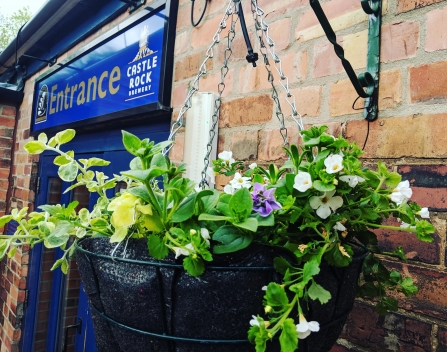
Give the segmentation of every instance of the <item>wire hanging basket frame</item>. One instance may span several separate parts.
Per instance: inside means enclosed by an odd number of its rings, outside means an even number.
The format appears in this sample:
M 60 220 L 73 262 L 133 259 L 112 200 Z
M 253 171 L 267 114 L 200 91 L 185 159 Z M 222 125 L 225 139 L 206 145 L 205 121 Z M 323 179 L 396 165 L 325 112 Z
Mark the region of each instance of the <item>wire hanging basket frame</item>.
M 171 127 L 170 134 L 168 140 L 174 142 L 176 134 L 184 125 L 184 119 L 186 112 L 192 107 L 192 97 L 199 89 L 199 82 L 201 77 L 207 75 L 207 61 L 214 56 L 214 49 L 216 44 L 220 43 L 222 31 L 227 27 L 227 21 L 231 19 L 231 23 L 227 39 L 227 46 L 224 52 L 224 62 L 221 68 L 221 80 L 217 87 L 217 96 L 214 102 L 214 111 L 212 116 L 212 120 L 206 154 L 204 158 L 204 166 L 201 175 L 200 187 L 205 188 L 206 182 L 206 172 L 209 165 L 212 148 L 212 143 L 216 135 L 216 127 L 218 123 L 220 115 L 220 110 L 222 103 L 222 94 L 225 88 L 225 78 L 229 71 L 228 61 L 232 55 L 232 43 L 236 34 L 236 26 L 238 19 L 243 18 L 242 5 L 242 0 L 229 0 L 224 15 L 214 36 L 211 44 L 206 51 L 206 56 L 200 67 L 198 72 L 189 89 L 184 103 L 180 109 L 178 117 Z M 283 139 L 284 146 L 288 146 L 288 133 L 285 123 L 285 117 L 282 111 L 278 91 L 275 86 L 272 66 L 269 61 L 273 60 L 273 66 L 279 75 L 279 83 L 285 93 L 286 102 L 290 105 L 292 112 L 291 117 L 297 124 L 300 133 L 304 128 L 301 116 L 297 110 L 295 97 L 291 92 L 289 88 L 289 81 L 283 70 L 282 62 L 275 50 L 275 43 L 269 34 L 269 26 L 264 20 L 264 12 L 258 5 L 257 0 L 250 0 L 253 19 L 255 24 L 256 36 L 259 42 L 259 49 L 261 53 L 264 66 L 267 71 L 272 93 L 271 95 L 276 107 L 275 113 L 280 125 L 279 131 Z M 172 144 L 163 151 L 164 156 L 168 153 L 173 146 Z

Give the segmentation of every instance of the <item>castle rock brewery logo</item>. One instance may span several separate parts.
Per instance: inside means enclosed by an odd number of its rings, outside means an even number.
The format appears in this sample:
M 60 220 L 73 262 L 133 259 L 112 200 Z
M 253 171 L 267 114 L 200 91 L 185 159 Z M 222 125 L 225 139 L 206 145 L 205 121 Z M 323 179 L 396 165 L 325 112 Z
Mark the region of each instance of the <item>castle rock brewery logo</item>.
M 47 121 L 48 96 L 48 89 L 47 85 L 43 85 L 40 89 L 38 97 L 37 110 L 36 119 L 36 123 Z
M 128 94 L 129 98 L 125 101 L 141 98 L 155 93 L 151 92 L 152 70 L 157 67 L 158 63 L 157 51 L 152 51 L 149 47 L 149 27 L 146 25 L 141 28 L 139 42 L 139 49 L 135 57 L 129 64 L 127 70 L 127 76 L 129 79 L 129 90 Z

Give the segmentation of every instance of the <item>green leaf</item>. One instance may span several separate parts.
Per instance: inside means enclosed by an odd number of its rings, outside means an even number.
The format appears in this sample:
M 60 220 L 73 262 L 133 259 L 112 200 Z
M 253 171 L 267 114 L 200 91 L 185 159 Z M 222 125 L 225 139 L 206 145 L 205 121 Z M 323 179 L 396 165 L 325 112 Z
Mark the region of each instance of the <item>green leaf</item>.
M 210 214 L 201 214 L 198 219 L 201 221 L 227 221 L 231 220 L 231 217 L 227 216 L 214 215 Z
M 13 247 L 8 253 L 8 258 L 12 258 L 16 252 L 17 251 L 17 247 Z
M 389 297 L 384 297 L 377 303 L 376 308 L 376 312 L 380 315 L 385 315 L 390 311 L 397 311 L 398 307 L 397 300 L 393 298 Z
M 194 215 L 195 205 L 197 194 L 192 194 L 183 202 L 175 212 L 171 219 L 173 223 L 183 222 L 189 219 Z
M 350 264 L 352 260 L 353 252 L 352 248 L 348 245 L 344 244 L 343 247 L 349 256 L 350 257 L 348 257 L 341 252 L 337 243 L 334 243 L 334 244 L 331 249 L 331 250 L 325 253 L 325 258 L 331 266 L 332 265 L 338 267 L 344 267 L 349 265 Z
M 318 284 L 314 281 L 313 281 L 308 291 L 309 297 L 314 300 L 319 300 L 321 304 L 324 304 L 328 302 L 331 298 L 331 293 Z
M 265 298 L 267 302 L 267 306 L 268 305 L 272 307 L 284 307 L 289 304 L 289 301 L 286 293 L 283 287 L 282 288 L 279 284 L 272 282 L 268 284 L 266 293 Z
M 258 222 L 256 218 L 247 218 L 247 219 L 241 222 L 233 222 L 233 225 L 250 231 L 253 232 L 257 232 Z
M 46 145 L 43 142 L 39 141 L 31 141 L 27 143 L 26 143 L 24 147 L 24 148 L 28 154 L 41 154 L 46 149 Z
M 427 221 L 426 220 L 422 220 L 417 222 L 416 223 L 417 238 L 424 242 L 433 242 L 434 238 L 430 235 L 436 232 L 434 226 Z
M 408 297 L 410 297 L 418 292 L 418 287 L 413 284 L 413 280 L 410 278 L 408 277 L 404 279 L 401 284 L 402 292 Z
M 60 166 L 67 164 L 71 162 L 72 162 L 72 160 L 65 157 L 66 156 L 60 155 L 58 156 L 56 156 L 53 162 L 55 165 Z
M 78 169 L 77 165 L 75 161 L 60 166 L 58 170 L 58 174 L 59 176 L 62 180 L 67 182 L 71 182 L 75 180 L 78 173 Z
M 127 170 L 129 171 L 121 172 L 122 175 L 130 178 L 144 183 L 149 176 L 150 171 L 148 170 Z
M 203 273 L 205 269 L 204 264 L 202 259 L 198 257 L 196 258 L 191 257 L 193 256 L 187 256 L 183 261 L 183 265 L 185 269 L 190 275 L 195 277 L 199 276 Z
M 303 280 L 305 286 L 315 275 L 317 275 L 320 271 L 320 269 L 319 264 L 315 258 L 312 258 L 312 259 L 304 264 L 303 271 L 303 275 L 302 282 Z
M 317 190 L 322 192 L 326 192 L 334 190 L 336 188 L 334 184 L 326 184 L 319 180 L 317 180 L 313 182 L 312 186 Z
M 278 257 L 274 259 L 274 266 L 275 270 L 284 276 L 287 270 L 293 269 L 293 266 L 285 259 L 281 257 Z
M 269 216 L 265 217 L 260 216 L 257 212 L 256 215 L 254 217 L 257 221 L 258 222 L 258 226 L 266 227 L 270 227 L 275 225 L 273 212 Z
M 164 240 L 161 238 L 155 235 L 151 234 L 148 238 L 148 242 L 147 243 L 150 255 L 156 259 L 163 259 L 168 255 L 169 251 L 168 247 L 165 244 Z
M 227 225 L 221 227 L 213 234 L 212 239 L 219 242 L 223 244 L 223 245 L 214 246 L 213 251 L 216 254 L 231 253 L 245 248 L 249 246 L 253 238 L 253 235 L 246 235 L 237 228 L 231 225 Z
M 391 172 L 386 178 L 385 182 L 387 187 L 391 189 L 393 189 L 398 186 L 398 185 L 401 181 L 402 178 L 401 175 L 395 172 Z
M 151 163 L 151 168 L 155 168 L 162 169 L 167 171 L 168 167 L 166 160 L 166 157 L 162 154 L 161 153 L 153 156 Z
M 298 345 L 298 333 L 296 329 L 296 326 L 293 319 L 287 318 L 284 322 L 282 328 L 282 332 L 279 339 L 282 352 L 293 352 L 297 349 Z
M 386 166 L 383 162 L 379 161 L 377 165 L 378 165 L 378 171 L 381 176 L 386 177 L 390 174 Z
M 253 201 L 249 191 L 245 188 L 241 188 L 234 193 L 229 202 L 229 208 L 237 222 L 240 222 L 248 218 L 252 211 L 253 205 Z
M 12 215 L 5 215 L 0 218 L 0 228 L 1 228 L 14 218 L 13 217 Z
M 119 243 L 123 241 L 126 237 L 128 233 L 128 227 L 126 226 L 122 226 L 120 227 L 116 227 L 115 230 L 114 234 L 110 237 L 110 242 L 113 243 Z
M 140 198 L 146 202 L 147 203 L 152 203 L 151 200 L 149 193 L 146 187 L 147 186 L 140 186 L 136 187 L 130 188 L 126 191 L 131 194 Z
M 110 163 L 110 161 L 108 161 L 98 158 L 94 157 L 88 159 L 87 167 L 91 167 L 98 166 L 96 167 L 108 166 Z
M 38 141 L 39 141 L 45 144 L 48 142 L 48 138 L 46 134 L 44 133 L 40 133 L 38 136 Z
M 66 221 L 60 221 L 55 228 L 50 234 L 49 236 L 44 239 L 44 243 L 45 247 L 50 248 L 54 248 L 59 247 L 65 244 L 69 240 L 70 236 L 69 231 L 71 231 L 74 227 L 70 222 Z
M 74 137 L 76 133 L 75 130 L 71 129 L 69 129 L 59 132 L 55 135 L 55 139 L 56 139 L 58 144 L 64 144 L 70 142 Z
M 8 249 L 10 245 L 10 240 L 0 239 L 0 261 L 5 256 Z
M 128 132 L 123 130 L 122 133 L 123 140 L 123 144 L 126 150 L 133 155 L 138 156 L 137 152 L 141 145 L 141 140 L 136 136 Z

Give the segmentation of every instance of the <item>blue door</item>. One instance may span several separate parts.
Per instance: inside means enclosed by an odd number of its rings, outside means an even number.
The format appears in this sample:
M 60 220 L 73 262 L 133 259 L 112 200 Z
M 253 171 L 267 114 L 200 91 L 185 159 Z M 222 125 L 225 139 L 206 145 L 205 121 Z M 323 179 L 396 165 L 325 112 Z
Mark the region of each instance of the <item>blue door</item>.
M 49 310 L 48 327 L 39 320 L 39 307 L 43 302 L 39 299 L 42 295 L 42 281 L 45 250 L 40 246 L 35 246 L 31 252 L 30 259 L 30 270 L 27 281 L 28 297 L 28 303 L 25 313 L 21 352 L 64 352 L 63 349 L 67 325 L 75 324 L 76 317 L 71 317 L 67 320 L 65 315 L 67 302 L 74 299 L 77 303 L 77 318 L 83 321 L 79 332 L 75 329 L 70 329 L 67 341 L 73 344 L 73 334 L 74 336 L 74 352 L 96 352 L 96 349 L 90 310 L 87 298 L 80 285 L 75 298 L 67 296 L 71 285 L 59 269 L 52 272 L 51 303 Z M 124 170 L 129 169 L 129 162 L 133 158 L 123 147 L 121 139 L 121 130 L 102 130 L 97 133 L 86 134 L 78 136 L 63 149 L 66 150 L 74 150 L 76 159 L 81 158 L 98 157 L 112 162 L 109 166 L 98 169 L 110 177 Z M 53 165 L 54 154 L 41 155 L 39 169 L 40 188 L 36 195 L 36 208 L 42 204 L 66 204 L 77 199 L 83 206 L 91 209 L 98 199 L 84 190 L 79 188 L 67 193 L 63 193 L 70 185 L 60 180 L 57 175 L 57 167 Z M 156 143 L 167 139 L 169 132 L 169 120 L 164 119 L 144 126 L 134 126 L 125 129 L 141 138 L 149 138 Z M 36 341 L 41 334 L 39 329 L 44 329 L 47 333 L 45 350 L 37 349 Z M 112 195 L 123 186 L 118 185 L 116 190 L 110 190 Z M 56 251 L 54 258 L 59 258 L 61 254 Z M 73 346 L 69 347 L 68 351 L 73 351 Z

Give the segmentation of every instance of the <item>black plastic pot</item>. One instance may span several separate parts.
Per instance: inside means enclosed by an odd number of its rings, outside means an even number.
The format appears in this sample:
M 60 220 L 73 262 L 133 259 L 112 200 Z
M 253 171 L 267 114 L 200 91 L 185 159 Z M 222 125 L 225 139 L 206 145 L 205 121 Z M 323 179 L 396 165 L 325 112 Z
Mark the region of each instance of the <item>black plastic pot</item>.
M 123 256 L 124 244 L 120 245 L 113 258 L 110 255 L 117 244 L 110 244 L 108 238 L 84 239 L 79 245 L 76 253 L 79 270 L 91 305 L 98 352 L 147 352 L 151 351 L 168 352 L 245 352 L 254 351 L 254 347 L 246 340 L 251 315 L 264 315 L 262 303 L 265 292 L 260 288 L 272 281 L 280 282 L 281 278 L 272 268 L 273 258 L 280 256 L 287 258 L 288 253 L 275 248 L 258 245 L 253 245 L 242 251 L 225 255 L 214 256 L 213 265 L 207 268 L 204 274 L 197 278 L 189 276 L 181 266 L 181 259 L 175 260 L 173 256 L 161 261 L 156 261 L 149 256 L 145 240 L 130 240 Z M 360 258 L 347 268 L 334 268 L 322 265 L 322 271 L 315 280 L 331 292 L 333 300 L 324 305 L 311 301 L 306 318 L 320 322 L 321 332 L 311 334 L 307 339 L 299 341 L 299 351 L 313 352 L 328 351 L 336 341 L 354 301 L 355 290 L 362 261 Z M 271 342 L 267 348 L 267 352 L 279 352 L 278 342 Z

